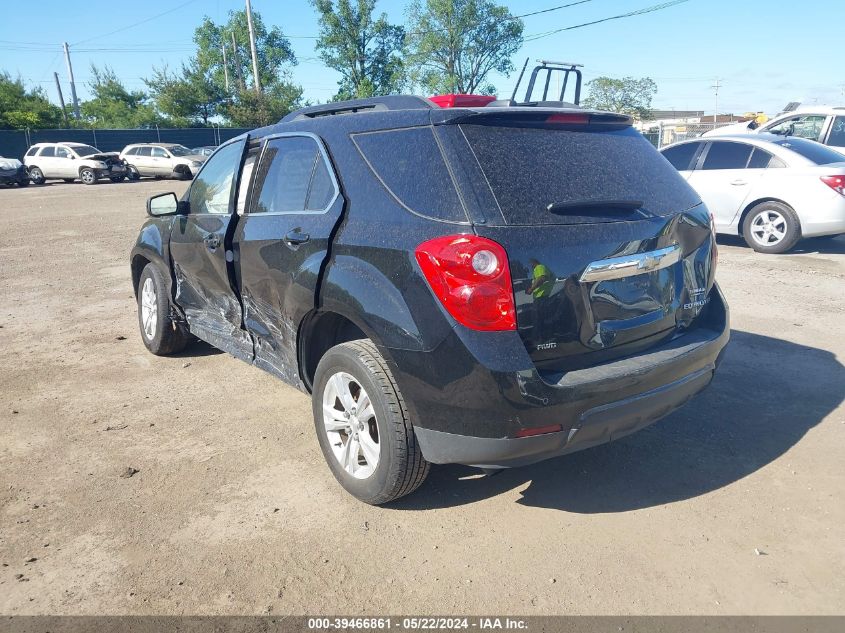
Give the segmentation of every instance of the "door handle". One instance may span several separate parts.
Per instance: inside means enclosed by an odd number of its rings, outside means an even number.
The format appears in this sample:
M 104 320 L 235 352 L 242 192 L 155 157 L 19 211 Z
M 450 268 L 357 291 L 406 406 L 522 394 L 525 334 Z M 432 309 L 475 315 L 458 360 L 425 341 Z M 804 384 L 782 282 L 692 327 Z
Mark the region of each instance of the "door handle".
M 203 240 L 207 248 L 212 251 L 216 249 L 220 244 L 220 238 L 216 235 L 208 235 Z
M 297 229 L 294 229 L 286 234 L 283 239 L 286 244 L 290 247 L 294 247 L 302 245 L 310 240 L 310 235 L 301 232 Z
M 734 180 L 729 184 L 736 186 L 742 186 L 747 184 L 747 181 L 739 179 L 735 180 Z

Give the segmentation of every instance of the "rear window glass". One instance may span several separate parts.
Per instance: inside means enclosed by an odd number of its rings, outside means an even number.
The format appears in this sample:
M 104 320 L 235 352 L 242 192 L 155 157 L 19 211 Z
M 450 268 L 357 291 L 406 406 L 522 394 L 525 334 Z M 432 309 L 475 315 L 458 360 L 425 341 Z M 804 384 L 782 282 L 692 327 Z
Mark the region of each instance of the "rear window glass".
M 822 165 L 839 162 L 845 162 L 845 155 L 844 155 L 817 142 L 799 138 L 789 137 L 791 138 L 779 139 L 772 141 L 775 144 L 795 152 L 814 163 L 818 165 Z
M 665 158 L 679 171 L 689 170 L 692 159 L 699 147 L 701 143 L 687 143 L 665 149 L 662 153 Z
M 587 129 L 583 130 L 506 127 L 463 124 L 461 127 L 475 154 L 508 224 L 569 224 L 602 221 L 595 213 L 578 216 L 573 213 L 561 214 L 549 212 L 548 206 L 607 201 L 639 201 L 645 210 L 660 216 L 694 207 L 700 200 L 679 174 L 640 133 L 631 128 L 612 130 Z
M 444 220 L 466 222 L 467 218 L 431 126 L 405 129 L 354 135 L 354 141 L 374 172 L 392 195 L 401 203 L 413 212 L 428 217 Z
M 738 169 L 744 169 L 748 163 L 753 147 L 747 144 L 731 142 L 713 142 L 707 152 L 702 169 L 707 170 Z

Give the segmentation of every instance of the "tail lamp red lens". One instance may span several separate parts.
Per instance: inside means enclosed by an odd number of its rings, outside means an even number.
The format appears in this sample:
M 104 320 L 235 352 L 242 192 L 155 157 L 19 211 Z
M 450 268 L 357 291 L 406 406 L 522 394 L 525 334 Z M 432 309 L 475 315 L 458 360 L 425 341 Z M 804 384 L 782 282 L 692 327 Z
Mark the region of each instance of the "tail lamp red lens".
M 835 191 L 841 195 L 845 196 L 845 175 L 833 175 L 831 176 L 822 176 L 821 180 Z
M 433 102 L 442 108 L 463 107 L 483 107 L 495 100 L 496 96 L 468 94 L 445 94 L 441 95 L 436 95 L 428 98 Z
M 435 238 L 419 245 L 414 253 L 428 283 L 435 295 L 450 315 L 461 324 L 472 329 L 486 331 L 516 330 L 515 302 L 506 252 L 502 246 L 493 240 L 473 235 L 452 235 Z
M 548 116 L 546 120 L 547 123 L 585 125 L 590 122 L 590 118 L 589 114 L 564 112 L 565 113 L 554 113 Z

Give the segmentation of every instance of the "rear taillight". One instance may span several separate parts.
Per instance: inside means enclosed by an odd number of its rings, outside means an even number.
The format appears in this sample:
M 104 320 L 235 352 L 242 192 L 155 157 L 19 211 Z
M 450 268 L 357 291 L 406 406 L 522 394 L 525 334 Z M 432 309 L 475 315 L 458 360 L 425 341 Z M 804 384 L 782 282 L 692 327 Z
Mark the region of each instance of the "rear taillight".
M 516 330 L 515 304 L 506 251 L 501 245 L 491 240 L 473 235 L 452 235 L 433 239 L 418 246 L 415 252 L 416 258 L 431 289 L 451 316 L 461 324 L 472 329 L 487 331 Z
M 587 125 L 590 121 L 590 117 L 588 114 L 580 113 L 555 113 L 550 115 L 546 119 L 547 124 L 548 123 L 570 125 L 574 124 L 579 125 Z
M 468 94 L 445 94 L 441 95 L 436 95 L 428 98 L 433 102 L 442 108 L 465 107 L 483 107 L 496 100 L 496 96 Z
M 711 251 L 712 267 L 714 274 L 718 263 L 718 248 L 716 239 L 717 233 L 716 235 L 715 219 L 713 213 L 709 213 L 711 234 L 712 232 Z
M 821 180 L 835 191 L 841 195 L 845 196 L 845 175 L 834 175 L 832 176 L 822 176 Z

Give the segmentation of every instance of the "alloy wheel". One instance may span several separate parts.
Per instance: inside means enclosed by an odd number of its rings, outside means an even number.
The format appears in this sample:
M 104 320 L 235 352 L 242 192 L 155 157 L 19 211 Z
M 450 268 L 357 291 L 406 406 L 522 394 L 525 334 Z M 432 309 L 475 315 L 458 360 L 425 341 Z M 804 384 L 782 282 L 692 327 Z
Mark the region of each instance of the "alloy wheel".
M 158 307 L 157 304 L 157 298 L 154 284 L 152 278 L 147 278 L 144 282 L 141 293 L 141 316 L 143 331 L 146 338 L 151 341 L 155 336 L 156 331 Z
M 337 372 L 330 377 L 323 392 L 323 422 L 333 454 L 345 471 L 357 479 L 365 479 L 371 476 L 377 467 L 380 459 L 380 447 L 377 423 L 374 408 L 369 396 L 361 385 L 352 375 L 345 372 Z
M 84 170 L 81 174 L 81 179 L 84 184 L 90 184 L 94 182 L 95 178 L 94 173 L 88 170 Z
M 762 246 L 773 246 L 781 242 L 786 236 L 788 227 L 786 218 L 780 213 L 774 210 L 764 210 L 755 216 L 751 223 L 751 235 L 755 242 Z

